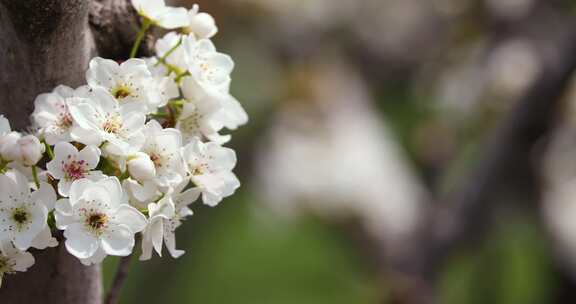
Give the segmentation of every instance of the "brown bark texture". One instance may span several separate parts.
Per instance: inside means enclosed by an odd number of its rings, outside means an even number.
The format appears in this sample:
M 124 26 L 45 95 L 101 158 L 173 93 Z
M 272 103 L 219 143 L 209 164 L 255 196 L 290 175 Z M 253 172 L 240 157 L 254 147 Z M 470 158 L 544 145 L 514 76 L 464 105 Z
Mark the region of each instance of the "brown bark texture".
M 138 19 L 128 0 L 0 0 L 0 112 L 10 120 L 13 130 L 24 130 L 30 126 L 29 115 L 33 112 L 34 99 L 39 94 L 52 91 L 54 87 L 61 84 L 73 87 L 85 84 L 85 73 L 90 59 L 96 55 L 116 59 L 126 55 L 138 29 Z M 0 292 L 0 303 L 5 304 L 30 303 L 87 304 L 102 304 L 102 292 L 101 271 L 99 266 L 84 267 L 75 257 L 68 254 L 61 238 L 59 247 L 33 252 L 37 263 L 26 272 L 5 276 Z

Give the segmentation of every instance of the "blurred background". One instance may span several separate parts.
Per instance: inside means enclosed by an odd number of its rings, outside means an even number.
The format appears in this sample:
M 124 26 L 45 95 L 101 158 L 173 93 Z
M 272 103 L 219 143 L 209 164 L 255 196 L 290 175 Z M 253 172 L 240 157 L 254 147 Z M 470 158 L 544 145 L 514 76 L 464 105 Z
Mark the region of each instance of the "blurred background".
M 213 39 L 220 51 L 231 55 L 236 63 L 231 90 L 249 112 L 251 122 L 234 133 L 230 146 L 237 150 L 239 162 L 236 172 L 244 186 L 214 209 L 196 204 L 195 213 L 177 232 L 178 247 L 188 252 L 180 259 L 156 258 L 146 263 L 133 263 L 121 303 L 261 303 L 266 304 L 321 303 L 573 303 L 576 298 L 576 161 L 576 87 L 570 76 L 576 64 L 576 2 L 557 0 L 201 0 L 171 2 L 189 7 L 195 3 L 214 16 L 221 32 Z M 117 260 L 108 258 L 105 273 L 109 285 Z

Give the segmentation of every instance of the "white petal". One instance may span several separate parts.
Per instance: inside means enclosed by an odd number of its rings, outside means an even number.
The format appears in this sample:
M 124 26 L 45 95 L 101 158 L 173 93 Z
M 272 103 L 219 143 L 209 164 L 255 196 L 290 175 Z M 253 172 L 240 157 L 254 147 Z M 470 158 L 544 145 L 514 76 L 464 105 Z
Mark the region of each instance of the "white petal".
M 67 228 L 71 224 L 75 221 L 72 212 L 73 210 L 69 199 L 61 199 L 56 202 L 55 206 L 55 210 L 54 214 L 57 228 L 63 230 Z
M 83 223 L 74 223 L 66 227 L 68 228 L 64 231 L 64 235 L 66 238 L 65 244 L 69 253 L 81 259 L 85 259 L 91 257 L 95 253 L 99 246 L 99 242 L 97 238 L 92 234 L 87 231 Z
M 157 18 L 156 21 L 158 25 L 166 29 L 173 29 L 187 26 L 189 23 L 187 10 L 184 8 L 180 8 L 166 7 L 162 12 Z
M 124 256 L 129 255 L 132 251 L 135 242 L 134 237 L 134 233 L 127 226 L 121 225 L 110 225 L 108 229 L 103 233 L 101 240 L 102 249 L 109 255 Z
M 175 236 L 176 235 L 173 232 L 169 233 L 165 233 L 164 238 L 165 243 L 167 249 L 173 258 L 177 258 L 183 255 L 185 252 L 184 250 L 180 250 L 176 249 Z
M 96 168 L 100 160 L 100 158 L 101 152 L 99 148 L 95 146 L 85 146 L 78 154 L 79 160 L 83 160 L 87 163 L 86 168 L 91 170 L 92 169 Z
M 31 197 L 32 201 L 42 203 L 49 211 L 53 209 L 57 197 L 55 192 L 52 186 L 45 182 L 41 181 L 40 184 L 39 190 L 36 191 L 32 193 Z
M 122 224 L 126 226 L 134 233 L 142 231 L 146 226 L 147 222 L 146 218 L 143 214 L 133 207 L 126 204 L 124 204 L 119 207 L 114 215 L 113 222 L 118 224 Z
M 58 245 L 58 241 L 53 237 L 52 236 L 50 228 L 47 225 L 36 237 L 31 243 L 31 247 L 33 247 L 37 249 L 44 249 L 48 247 L 54 247 Z

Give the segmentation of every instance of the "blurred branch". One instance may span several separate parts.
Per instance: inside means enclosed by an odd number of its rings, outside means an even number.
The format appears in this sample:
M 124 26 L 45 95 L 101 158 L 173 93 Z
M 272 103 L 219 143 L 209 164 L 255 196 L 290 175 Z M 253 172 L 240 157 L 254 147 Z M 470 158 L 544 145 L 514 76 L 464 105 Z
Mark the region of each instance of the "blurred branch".
M 478 237 L 486 229 L 490 212 L 496 206 L 494 202 L 495 194 L 514 181 L 528 178 L 532 185 L 538 185 L 532 153 L 534 146 L 544 137 L 552 131 L 554 118 L 561 105 L 562 97 L 570 83 L 576 66 L 576 30 L 543 40 L 554 51 L 551 56 L 543 57 L 543 69 L 538 77 L 495 131 L 487 145 L 487 149 L 476 167 L 453 192 L 443 199 L 441 205 L 433 206 L 428 214 L 428 218 L 412 241 L 414 249 L 407 255 L 391 258 L 389 267 L 398 289 L 392 291 L 393 303 L 435 303 L 434 284 L 438 270 L 452 249 Z M 566 25 L 567 30 L 574 26 Z
M 486 216 L 492 205 L 489 201 L 505 182 L 522 177 L 536 178 L 535 169 L 531 152 L 538 141 L 552 131 L 556 114 L 560 110 L 563 96 L 571 81 L 573 73 L 576 69 L 576 32 L 572 32 L 557 38 L 562 40 L 555 45 L 558 49 L 556 61 L 543 59 L 544 65 L 543 70 L 532 86 L 520 99 L 492 136 L 484 156 L 479 163 L 476 169 L 471 172 L 469 177 L 445 201 L 449 203 L 439 207 L 433 216 L 434 250 L 441 256 L 445 255 L 454 244 L 466 240 L 470 235 L 474 235 L 486 222 Z
M 134 254 L 129 255 L 121 258 L 118 265 L 113 282 L 109 290 L 105 300 L 105 304 L 115 304 L 119 303 L 120 295 L 121 290 L 127 278 L 130 266 L 131 261 Z

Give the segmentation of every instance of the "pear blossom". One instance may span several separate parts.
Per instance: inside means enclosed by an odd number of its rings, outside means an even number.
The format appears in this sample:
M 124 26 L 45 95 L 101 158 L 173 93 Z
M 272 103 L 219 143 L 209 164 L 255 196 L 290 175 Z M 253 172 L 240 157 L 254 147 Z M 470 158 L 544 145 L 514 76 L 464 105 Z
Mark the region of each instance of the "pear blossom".
M 181 154 L 182 142 L 182 137 L 180 131 L 170 128 L 163 129 L 161 125 L 156 121 L 152 120 L 145 125 L 144 132 L 146 140 L 141 149 L 141 151 L 149 156 L 155 168 L 155 175 L 154 180 L 159 187 L 167 188 L 179 184 L 184 178 L 186 174 L 184 162 Z
M 123 188 L 128 197 L 130 205 L 131 205 L 139 209 L 146 209 L 149 203 L 154 202 L 161 198 L 163 194 L 158 187 L 156 183 L 152 180 L 146 180 L 142 182 L 137 181 L 131 178 L 126 178 L 122 183 Z
M 142 132 L 146 118 L 144 114 L 138 110 L 138 106 L 128 104 L 120 106 L 108 92 L 100 88 L 97 88 L 93 90 L 89 99 L 76 103 L 70 105 L 70 112 L 74 120 L 75 125 L 70 134 L 74 140 L 87 145 L 93 145 L 98 146 L 103 143 L 106 143 L 106 149 L 113 154 L 120 155 L 126 155 L 131 151 L 137 151 L 143 142 L 144 138 Z
M 161 97 L 161 101 L 158 105 L 158 107 L 162 107 L 166 105 L 169 100 L 177 98 L 180 94 L 178 86 L 175 80 L 175 74 L 169 74 L 168 71 L 164 65 L 160 64 L 158 59 L 154 57 L 150 57 L 142 59 L 145 61 L 148 68 L 152 76 L 153 80 L 150 85 L 152 90 L 156 90 Z
M 85 178 L 96 179 L 103 177 L 102 171 L 94 171 L 100 160 L 101 150 L 94 146 L 85 146 L 82 150 L 78 151 L 76 147 L 69 143 L 65 142 L 60 142 L 54 146 L 54 159 L 46 164 L 47 171 L 52 177 L 58 180 L 58 193 L 67 198 L 71 186 L 74 181 Z
M 108 177 L 95 181 L 84 179 L 75 181 L 70 188 L 70 195 L 68 199 L 62 199 L 57 202 L 55 215 L 57 228 L 64 230 L 65 244 L 68 251 L 86 264 L 100 263 L 106 255 L 127 256 L 131 253 L 135 242 L 134 235 L 144 229 L 147 221 L 144 215 L 128 204 L 127 199 L 117 178 L 113 177 Z
M 28 252 L 19 250 L 13 246 L 11 242 L 7 240 L 2 240 L 0 243 L 0 288 L 1 286 L 4 275 L 11 274 L 18 272 L 24 272 L 34 264 L 35 260 L 33 256 Z
M 199 12 L 199 6 L 195 3 L 192 8 L 188 12 L 188 16 L 189 24 L 181 30 L 186 33 L 194 34 L 196 38 L 201 39 L 206 38 L 210 38 L 217 34 L 218 30 L 214 19 L 209 13 Z
M 150 156 L 146 154 L 141 152 L 137 152 L 136 154 L 129 157 L 128 159 L 127 166 L 129 174 L 134 178 L 139 181 L 144 181 L 149 180 L 155 177 L 156 173 L 155 165 L 153 161 Z
M 205 205 L 215 206 L 224 198 L 233 194 L 240 185 L 238 180 L 232 171 L 236 163 L 236 157 L 235 152 L 231 149 L 223 147 L 214 142 L 202 143 L 199 139 L 195 138 L 183 148 L 183 154 L 192 183 L 202 192 L 202 199 Z
M 39 129 L 39 133 L 49 145 L 53 145 L 60 141 L 71 141 L 70 132 L 73 122 L 67 103 L 73 102 L 79 98 L 83 97 L 87 91 L 87 87 L 83 86 L 75 90 L 62 84 L 49 93 L 40 94 L 35 100 L 34 105 L 34 111 L 31 117 L 35 126 Z
M 161 38 L 156 41 L 155 48 L 156 56 L 163 59 L 167 65 L 168 65 L 179 74 L 186 72 L 188 68 L 188 62 L 191 60 L 186 57 L 190 54 L 181 46 L 185 43 L 190 44 L 194 44 L 197 40 L 193 35 L 182 35 L 175 32 L 169 32 Z M 163 66 L 155 63 L 156 69 L 160 69 L 166 71 L 167 69 Z
M 201 196 L 203 203 L 214 207 L 224 198 L 233 194 L 240 184 L 232 171 L 236 163 L 236 156 L 233 150 L 221 146 L 232 138 L 224 129 L 233 130 L 248 121 L 248 116 L 238 101 L 230 94 L 231 74 L 235 64 L 229 56 L 218 51 L 210 39 L 219 31 L 214 18 L 194 5 L 191 10 L 167 6 L 164 0 L 130 0 L 142 20 L 142 26 L 130 53 L 133 57 L 150 25 L 179 30 L 168 33 L 155 42 L 155 56 L 148 58 L 132 58 L 122 62 L 96 57 L 90 61 L 85 83 L 76 89 L 61 84 L 49 92 L 38 95 L 34 101 L 34 110 L 30 117 L 32 134 L 12 131 L 8 120 L 0 114 L 0 285 L 4 275 L 27 270 L 34 262 L 34 257 L 27 250 L 32 247 L 39 250 L 59 245 L 52 235 L 53 224 L 63 232 L 65 249 L 86 265 L 100 264 L 107 255 L 124 256 L 132 254 L 137 233 L 142 237 L 142 260 L 150 259 L 154 250 L 161 256 L 163 246 L 174 259 L 185 252 L 176 248 L 175 231 L 192 212 L 189 206 Z
M 183 219 L 193 214 L 192 210 L 190 210 L 188 206 L 199 198 L 200 192 L 198 188 L 192 188 L 182 192 L 188 183 L 184 182 L 177 186 L 173 193 L 168 194 L 161 199 L 158 203 L 152 203 L 148 205 L 148 209 L 150 218 L 147 227 L 143 232 L 142 247 L 142 254 L 139 260 L 150 260 L 153 248 L 157 252 L 159 256 L 162 256 L 162 243 L 164 242 L 168 251 L 173 258 L 179 258 L 185 251 L 176 249 L 175 231 L 181 224 Z
M 48 212 L 54 208 L 54 204 L 56 200 L 56 195 L 52 187 L 48 184 L 44 182 L 40 182 L 40 188 L 32 193 L 29 182 L 23 174 L 15 170 L 11 170 L 0 176 L 0 240 L 11 240 L 17 248 L 24 251 L 30 247 L 43 248 L 50 246 L 56 245 L 55 241 L 50 234 L 47 222 Z
M 130 204 L 140 210 L 146 210 L 148 205 L 153 202 L 157 202 L 166 194 L 161 192 L 159 188 L 153 180 L 149 180 L 142 182 L 135 181 L 131 177 L 123 181 L 123 187 L 129 197 Z
M 217 133 L 224 127 L 233 130 L 248 121 L 248 116 L 242 107 L 234 97 L 227 93 L 222 92 L 214 88 L 203 88 L 191 77 L 185 77 L 182 81 L 182 92 L 186 102 L 183 107 L 183 110 L 178 119 L 176 127 L 181 131 L 186 141 L 189 141 L 191 137 L 204 137 L 221 144 L 229 141 L 230 136 L 223 136 Z
M 38 139 L 38 138 L 33 135 L 28 135 L 22 136 L 22 134 L 18 132 L 11 132 L 1 137 L 0 142 L 0 154 L 4 160 L 17 162 L 25 166 L 33 166 L 41 159 L 45 148 Z
M 36 164 L 42 158 L 45 148 L 36 136 L 32 135 L 26 135 L 18 140 L 15 147 L 19 151 L 19 156 L 17 160 L 26 166 L 32 166 Z
M 198 40 L 192 39 L 186 39 L 181 43 L 185 53 L 184 60 L 186 61 L 187 69 L 196 81 L 203 87 L 213 87 L 223 91 L 228 91 L 229 85 L 231 80 L 230 75 L 234 67 L 234 63 L 230 56 L 222 53 L 217 52 L 216 48 L 210 39 L 202 39 Z
M 138 13 L 140 15 L 149 20 L 153 24 L 166 29 L 174 29 L 188 25 L 187 10 L 184 8 L 167 7 L 164 0 L 132 0 L 131 3 Z
M 120 64 L 112 60 L 96 57 L 91 60 L 89 64 L 89 68 L 86 74 L 88 85 L 92 88 L 102 88 L 106 90 L 121 104 L 135 103 L 142 107 L 145 112 L 149 113 L 154 111 L 159 107 L 165 105 L 169 97 L 163 96 L 165 92 L 157 90 L 158 86 L 148 68 L 146 61 L 142 59 L 134 58 L 128 60 Z

